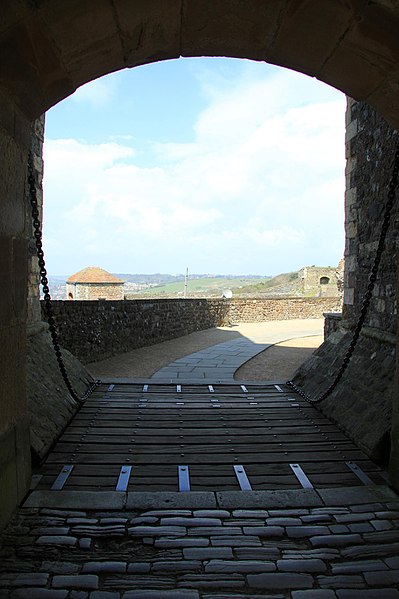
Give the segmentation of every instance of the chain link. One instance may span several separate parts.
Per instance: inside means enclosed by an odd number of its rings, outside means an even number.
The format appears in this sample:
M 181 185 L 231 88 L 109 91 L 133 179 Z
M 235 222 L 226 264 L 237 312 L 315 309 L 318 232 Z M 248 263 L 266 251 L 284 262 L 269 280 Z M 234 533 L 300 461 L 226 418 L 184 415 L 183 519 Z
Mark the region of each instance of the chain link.
M 55 354 L 62 377 L 69 392 L 74 399 L 79 402 L 83 402 L 89 397 L 96 387 L 100 385 L 101 381 L 97 380 L 90 384 L 84 394 L 80 396 L 75 392 L 70 382 L 64 363 L 59 344 L 57 330 L 53 313 L 44 256 L 42 241 L 42 236 L 37 197 L 34 165 L 31 151 L 28 158 L 28 181 L 33 227 L 33 232 L 38 260 L 40 276 L 40 281 L 43 289 L 44 299 L 44 309 L 47 320 Z
M 313 399 L 305 392 L 296 385 L 291 380 L 286 382 L 289 387 L 310 403 L 315 404 L 319 403 L 327 398 L 337 386 L 347 368 L 358 341 L 360 333 L 366 317 L 371 300 L 385 244 L 386 237 L 390 222 L 391 213 L 395 200 L 399 174 L 399 145 L 397 145 L 393 163 L 393 169 L 388 191 L 388 197 L 385 208 L 381 231 L 374 261 L 370 274 L 367 290 L 364 296 L 359 318 L 355 327 L 351 341 L 344 357 L 340 368 L 335 378 L 328 388 L 317 398 Z

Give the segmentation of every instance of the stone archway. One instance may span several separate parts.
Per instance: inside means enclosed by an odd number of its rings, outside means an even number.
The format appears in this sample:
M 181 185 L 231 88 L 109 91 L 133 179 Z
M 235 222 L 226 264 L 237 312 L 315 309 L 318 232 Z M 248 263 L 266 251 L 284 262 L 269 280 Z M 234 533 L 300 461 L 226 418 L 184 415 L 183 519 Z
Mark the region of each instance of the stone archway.
M 263 60 L 300 71 L 333 85 L 350 96 L 368 101 L 394 126 L 399 127 L 399 34 L 399 7 L 387 0 L 272 0 L 265 2 L 258 0 L 152 0 L 133 3 L 127 0 L 54 0 L 3 0 L 0 35 L 0 144 L 3 158 L 0 185 L 0 274 L 3 285 L 0 308 L 0 348 L 2 371 L 0 442 L 1 453 L 6 455 L 0 479 L 4 494 L 1 510 L 5 518 L 26 492 L 30 475 L 29 432 L 25 401 L 25 344 L 27 269 L 29 234 L 24 199 L 26 158 L 31 141 L 31 124 L 33 120 L 84 83 L 112 71 L 154 61 L 182 56 L 218 55 Z

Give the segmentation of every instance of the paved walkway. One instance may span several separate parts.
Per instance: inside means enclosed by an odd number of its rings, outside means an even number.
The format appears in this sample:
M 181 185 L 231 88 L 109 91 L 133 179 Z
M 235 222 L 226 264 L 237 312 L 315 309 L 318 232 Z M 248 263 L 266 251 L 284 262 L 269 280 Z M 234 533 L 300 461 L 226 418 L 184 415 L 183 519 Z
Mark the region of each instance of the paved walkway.
M 195 333 L 152 346 L 135 350 L 89 365 L 90 372 L 107 382 L 118 381 L 128 382 L 137 378 L 149 378 L 165 382 L 180 382 L 203 383 L 206 379 L 210 382 L 232 382 L 235 371 L 246 362 L 266 349 L 287 340 L 319 336 L 323 329 L 323 319 L 308 319 L 306 320 L 292 320 L 255 323 L 242 323 L 233 327 L 223 327 Z M 161 364 L 157 370 L 151 370 L 151 363 Z M 224 342 L 218 343 L 219 338 Z M 200 349 L 195 351 L 199 345 Z
M 235 371 L 243 364 L 259 353 L 271 346 L 271 344 L 261 343 L 257 344 L 248 339 L 242 338 L 232 340 L 218 344 L 177 360 L 153 374 L 151 378 L 171 382 L 188 382 L 208 380 L 212 382 L 233 382 Z

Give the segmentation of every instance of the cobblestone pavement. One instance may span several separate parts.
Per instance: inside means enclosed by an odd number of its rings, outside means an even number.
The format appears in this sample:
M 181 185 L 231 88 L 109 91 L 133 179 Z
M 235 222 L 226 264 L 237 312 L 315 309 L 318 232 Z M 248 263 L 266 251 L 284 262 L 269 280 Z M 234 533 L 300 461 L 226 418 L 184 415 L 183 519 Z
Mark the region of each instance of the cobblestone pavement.
M 345 490 L 337 489 L 324 491 L 192 493 L 146 494 L 144 499 L 152 508 L 134 508 L 135 497 L 124 499 L 126 509 L 102 510 L 59 508 L 22 507 L 4 533 L 0 558 L 0 596 L 15 599 L 240 599 L 247 597 L 282 599 L 399 599 L 399 498 L 387 488 L 359 487 Z M 69 502 L 66 491 L 61 496 Z

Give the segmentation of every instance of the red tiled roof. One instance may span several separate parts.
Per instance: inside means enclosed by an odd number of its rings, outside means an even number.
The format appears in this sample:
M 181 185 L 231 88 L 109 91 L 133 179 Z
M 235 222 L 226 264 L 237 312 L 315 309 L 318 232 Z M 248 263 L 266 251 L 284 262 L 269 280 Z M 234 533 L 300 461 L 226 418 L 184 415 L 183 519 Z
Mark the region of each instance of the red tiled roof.
M 67 283 L 111 283 L 115 284 L 117 283 L 121 284 L 125 282 L 106 271 L 98 267 L 87 267 L 72 275 L 67 279 Z

